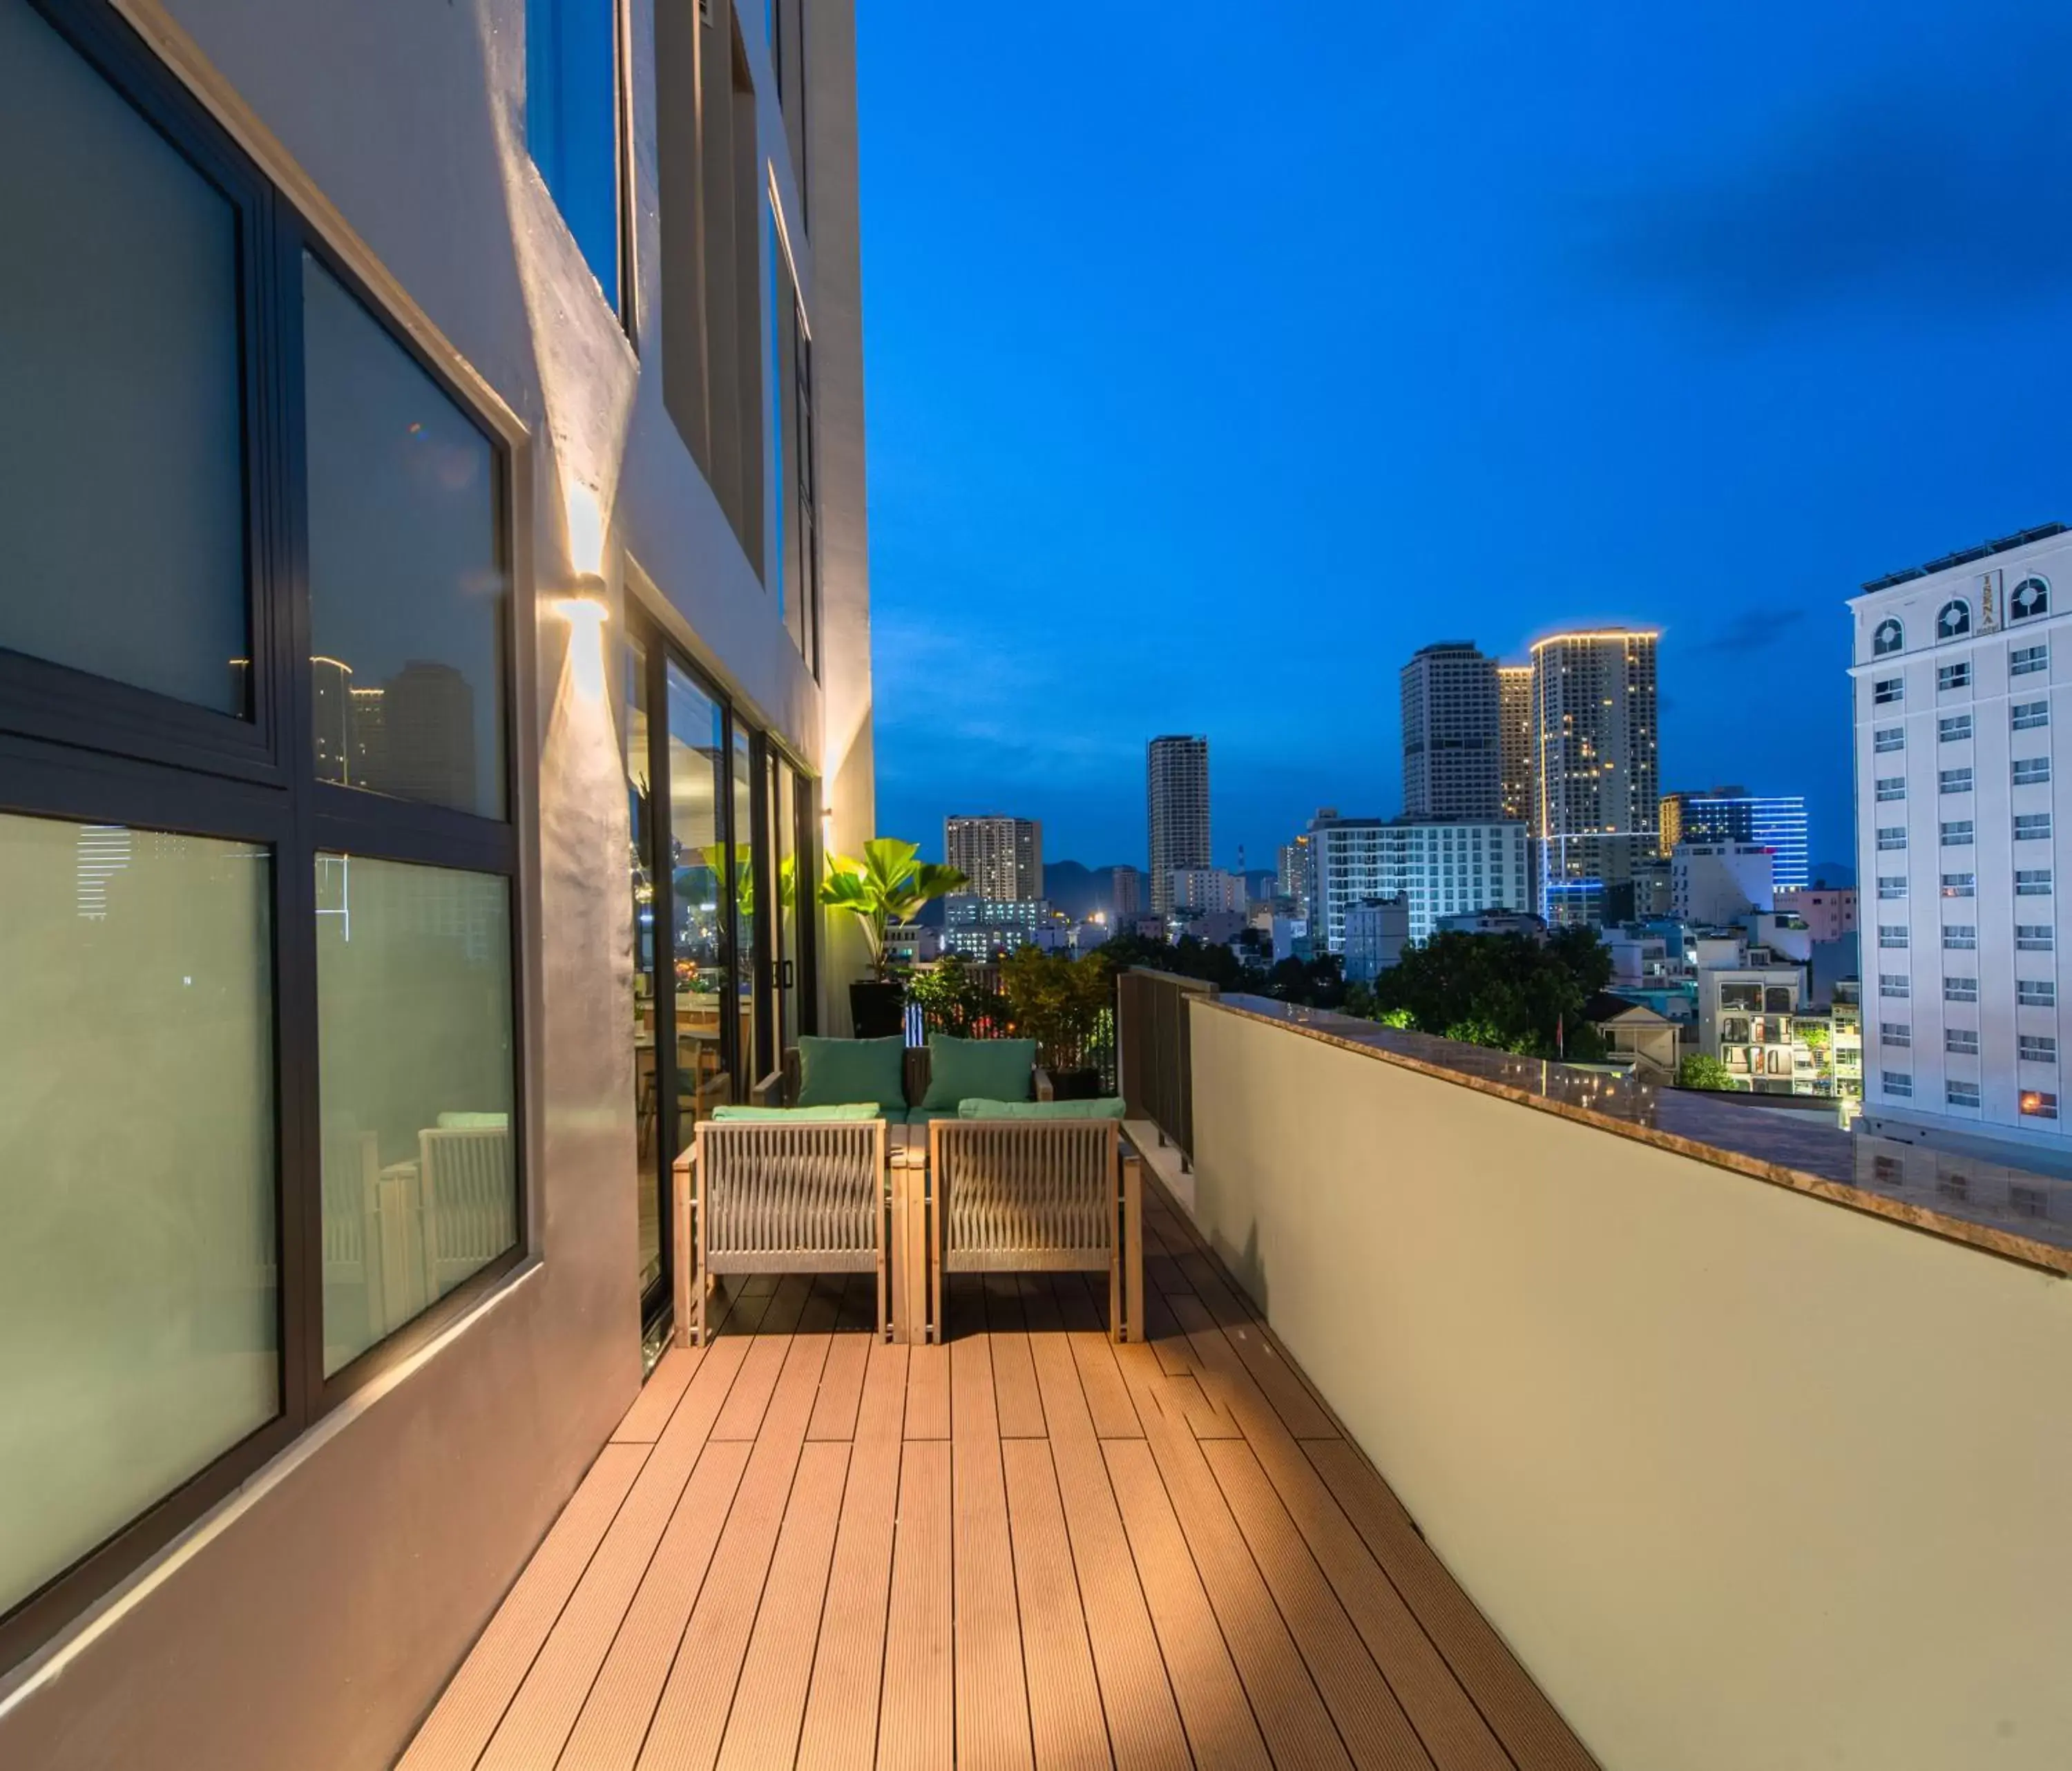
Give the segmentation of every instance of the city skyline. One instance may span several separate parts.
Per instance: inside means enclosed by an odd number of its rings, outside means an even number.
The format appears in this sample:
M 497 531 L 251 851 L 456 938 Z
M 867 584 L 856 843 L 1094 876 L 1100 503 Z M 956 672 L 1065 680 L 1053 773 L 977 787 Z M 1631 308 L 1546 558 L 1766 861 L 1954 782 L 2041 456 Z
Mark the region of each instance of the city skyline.
M 2072 257 L 2023 212 L 2042 166 L 2061 165 L 2066 122 L 2049 80 L 2066 27 L 2040 3 L 1980 10 L 1914 0 L 1864 19 L 1840 8 L 1794 12 L 1783 55 L 1772 30 L 1741 14 L 1529 15 L 1494 39 L 1454 15 L 1342 14 L 1321 58 L 1308 14 L 1251 12 L 1230 30 L 1156 12 L 1107 23 L 1113 55 L 1172 71 L 1106 129 L 1062 140 L 1043 124 L 1074 50 L 1039 14 L 986 14 L 946 39 L 895 8 L 860 43 L 872 338 L 871 502 L 881 823 L 921 840 L 961 805 L 1006 801 L 1045 822 L 1050 852 L 1092 865 L 1141 860 L 1136 759 L 1152 733 L 1201 730 L 1216 745 L 1216 861 L 1268 856 L 1324 803 L 1388 816 L 1400 807 L 1395 669 L 1423 643 L 1462 635 L 1510 661 L 1558 625 L 1659 627 L 1663 779 L 1806 795 L 1815 862 L 1849 852 L 1848 598 L 1884 572 L 2071 513 L 2047 436 L 2072 383 L 2054 335 Z M 1167 228 L 1078 202 L 1095 185 L 1167 191 L 1176 140 L 1198 158 L 1189 191 L 1274 189 L 1272 203 L 1189 201 Z M 1264 92 L 1244 140 L 1223 129 L 1214 93 L 1253 88 L 1261 59 L 1311 68 L 1314 86 Z M 1749 687 L 1793 733 L 1778 769 L 1749 759 Z M 1286 268 L 1322 239 L 1338 244 L 1330 301 Z M 1019 635 L 952 613 L 1042 606 L 1056 615 Z M 1456 138 L 1466 92 L 1478 95 L 1473 142 L 1426 166 L 1429 140 Z M 1178 304 L 1116 298 L 1175 285 L 1193 291 Z

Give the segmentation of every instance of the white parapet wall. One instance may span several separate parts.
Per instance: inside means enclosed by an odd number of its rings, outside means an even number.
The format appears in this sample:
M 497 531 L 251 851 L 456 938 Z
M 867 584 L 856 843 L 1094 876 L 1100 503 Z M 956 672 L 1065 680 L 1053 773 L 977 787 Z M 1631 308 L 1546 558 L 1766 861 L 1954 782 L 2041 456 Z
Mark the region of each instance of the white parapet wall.
M 1198 1000 L 1191 1005 L 1197 1220 L 1462 1584 L 1609 1771 L 1778 1771 L 1845 1765 L 1901 1771 L 2072 1765 L 2072 1285 L 2065 1278 Z

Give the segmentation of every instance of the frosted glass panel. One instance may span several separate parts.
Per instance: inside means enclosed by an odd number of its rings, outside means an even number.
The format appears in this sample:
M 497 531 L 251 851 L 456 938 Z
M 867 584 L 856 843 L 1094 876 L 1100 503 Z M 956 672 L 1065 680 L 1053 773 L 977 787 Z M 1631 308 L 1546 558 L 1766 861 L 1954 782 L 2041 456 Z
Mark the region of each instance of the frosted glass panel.
M 514 1245 L 517 1239 L 508 885 L 503 878 L 344 855 L 317 857 L 320 1099 L 323 1140 L 325 1370 L 334 1372 Z
M 236 216 L 228 202 L 23 2 L 0 0 L 0 646 L 228 713 L 244 713 L 248 640 Z
M 269 940 L 270 865 L 265 852 L 243 844 L 134 829 L 0 816 L 0 1605 L 2 1611 L 101 1543 L 277 1413 L 279 1397 Z
M 309 552 L 316 761 L 318 779 L 495 817 L 504 816 L 504 614 L 508 586 L 499 561 L 495 459 L 489 442 L 435 383 L 332 277 L 306 257 L 304 290 Z

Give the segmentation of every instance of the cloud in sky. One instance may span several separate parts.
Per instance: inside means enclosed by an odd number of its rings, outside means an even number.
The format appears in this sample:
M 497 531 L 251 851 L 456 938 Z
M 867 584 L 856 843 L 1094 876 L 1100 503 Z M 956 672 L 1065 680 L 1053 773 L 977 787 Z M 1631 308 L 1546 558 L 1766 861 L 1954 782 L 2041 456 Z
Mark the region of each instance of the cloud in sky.
M 1701 163 L 1655 176 L 1582 205 L 1582 249 L 1588 260 L 1616 280 L 1682 297 L 1729 323 L 1759 327 L 1842 303 L 1961 316 L 2072 295 L 2072 109 L 2063 101 L 2063 75 L 2072 30 L 2033 25 L 1989 58 L 1802 100 L 1798 109 Z
M 1806 621 L 1809 610 L 1803 605 L 1753 607 L 1733 617 L 1712 633 L 1685 647 L 1687 655 L 1741 657 L 1768 649 L 1782 643 Z

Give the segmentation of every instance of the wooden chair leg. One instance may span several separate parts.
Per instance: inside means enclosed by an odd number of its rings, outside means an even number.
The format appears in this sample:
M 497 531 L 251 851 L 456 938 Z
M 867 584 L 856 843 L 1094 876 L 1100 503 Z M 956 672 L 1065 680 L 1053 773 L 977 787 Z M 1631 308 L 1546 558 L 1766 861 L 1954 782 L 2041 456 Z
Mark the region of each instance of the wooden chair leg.
M 1144 1340 L 1144 1262 L 1142 1214 L 1142 1167 L 1141 1160 L 1132 1153 L 1121 1158 L 1121 1231 L 1118 1259 L 1123 1314 L 1123 1332 L 1116 1337 L 1136 1342 Z

